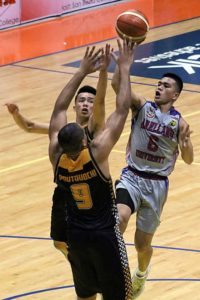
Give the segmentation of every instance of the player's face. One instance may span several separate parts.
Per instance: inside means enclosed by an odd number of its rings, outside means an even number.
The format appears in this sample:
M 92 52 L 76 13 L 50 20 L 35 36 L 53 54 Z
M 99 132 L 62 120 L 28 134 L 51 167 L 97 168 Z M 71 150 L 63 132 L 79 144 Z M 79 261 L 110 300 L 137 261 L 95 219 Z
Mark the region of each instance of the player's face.
M 80 93 L 77 98 L 75 104 L 74 108 L 76 112 L 78 118 L 88 118 L 88 120 L 91 114 L 92 114 L 94 101 L 95 95 L 94 95 L 90 93 L 84 92 L 85 93 Z
M 158 84 L 155 93 L 155 99 L 154 97 L 155 102 L 159 105 L 165 104 L 172 103 L 177 99 L 179 94 L 176 89 L 176 83 L 174 79 L 167 77 L 163 77 L 162 79 L 158 81 Z

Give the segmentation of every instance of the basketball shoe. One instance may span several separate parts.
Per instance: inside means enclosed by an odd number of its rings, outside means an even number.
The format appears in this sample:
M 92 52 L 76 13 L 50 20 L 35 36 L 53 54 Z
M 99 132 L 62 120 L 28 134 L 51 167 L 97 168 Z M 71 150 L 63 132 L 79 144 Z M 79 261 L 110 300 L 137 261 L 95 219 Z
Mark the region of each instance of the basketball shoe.
M 137 275 L 137 269 L 132 278 L 133 295 L 132 299 L 134 299 L 138 298 L 143 291 L 145 287 L 145 284 L 149 271 L 147 268 L 146 274 L 143 276 L 141 276 Z

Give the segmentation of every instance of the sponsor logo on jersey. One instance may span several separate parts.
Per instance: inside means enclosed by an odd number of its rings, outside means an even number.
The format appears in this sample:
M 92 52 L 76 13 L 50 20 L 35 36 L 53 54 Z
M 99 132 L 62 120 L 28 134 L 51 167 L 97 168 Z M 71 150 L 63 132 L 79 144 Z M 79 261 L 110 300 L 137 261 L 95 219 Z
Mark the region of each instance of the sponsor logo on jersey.
M 153 107 L 149 107 L 147 113 L 147 117 L 150 118 L 154 118 L 155 116 L 155 109 Z
M 171 120 L 169 124 L 169 126 L 174 127 L 177 125 L 177 120 Z

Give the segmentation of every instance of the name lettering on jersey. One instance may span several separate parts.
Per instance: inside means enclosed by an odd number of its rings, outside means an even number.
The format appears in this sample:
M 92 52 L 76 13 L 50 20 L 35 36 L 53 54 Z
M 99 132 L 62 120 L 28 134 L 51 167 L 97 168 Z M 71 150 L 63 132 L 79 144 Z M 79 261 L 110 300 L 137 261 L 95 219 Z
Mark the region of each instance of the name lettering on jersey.
M 165 157 L 162 157 L 154 155 L 141 151 L 137 149 L 136 152 L 136 156 L 140 158 L 145 160 L 154 162 L 163 164 L 164 162 Z
M 155 123 L 157 122 L 150 121 L 146 119 L 144 119 L 141 125 L 141 129 L 142 128 L 154 133 L 157 133 L 165 137 L 172 139 L 174 135 L 174 132 L 172 128 L 163 124 Z
M 82 174 L 76 175 L 67 176 L 61 175 L 59 174 L 58 178 L 60 181 L 69 182 L 67 183 L 79 182 L 89 180 L 92 178 L 93 178 L 97 176 L 97 173 L 95 169 L 92 170 L 87 172 L 86 172 Z

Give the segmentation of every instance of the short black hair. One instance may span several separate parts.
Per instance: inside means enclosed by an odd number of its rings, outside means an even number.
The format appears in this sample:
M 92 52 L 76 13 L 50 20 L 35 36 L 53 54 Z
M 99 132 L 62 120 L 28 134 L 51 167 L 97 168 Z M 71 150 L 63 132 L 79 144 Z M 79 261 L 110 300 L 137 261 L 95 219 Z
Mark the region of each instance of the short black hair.
M 181 78 L 181 76 L 180 78 L 177 74 L 173 73 L 167 73 L 163 74 L 162 78 L 164 77 L 168 77 L 174 79 L 177 85 L 178 91 L 180 94 L 183 88 L 183 82 Z
M 84 85 L 86 86 L 81 87 L 78 91 L 75 97 L 75 101 L 76 100 L 79 94 L 82 93 L 90 93 L 94 95 L 96 95 L 96 89 L 93 87 L 88 85 Z
M 82 127 L 76 123 L 74 121 L 73 123 L 69 123 L 62 128 L 60 130 L 58 134 L 58 141 L 60 146 L 61 146 L 65 153 L 73 153 L 81 151 L 81 150 L 83 146 L 84 131 Z

